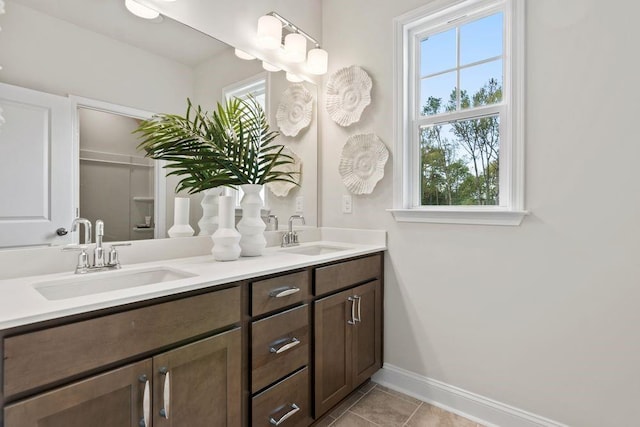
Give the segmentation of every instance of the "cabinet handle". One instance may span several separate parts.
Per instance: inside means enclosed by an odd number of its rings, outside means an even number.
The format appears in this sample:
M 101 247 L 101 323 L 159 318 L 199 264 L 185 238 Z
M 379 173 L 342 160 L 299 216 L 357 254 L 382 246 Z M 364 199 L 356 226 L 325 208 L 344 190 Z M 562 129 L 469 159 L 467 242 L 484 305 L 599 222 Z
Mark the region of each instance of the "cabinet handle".
M 160 416 L 166 419 L 169 419 L 170 405 L 170 373 L 167 367 L 163 367 L 159 369 L 160 374 L 165 376 L 164 380 L 163 393 L 163 407 L 160 411 Z
M 277 420 L 272 417 L 270 417 L 270 424 L 277 426 L 278 426 L 290 417 L 296 413 L 301 409 L 294 403 L 290 405 L 291 409 L 291 410 L 286 413 L 278 420 Z
M 270 352 L 272 353 L 279 354 L 284 352 L 296 346 L 301 343 L 300 340 L 295 337 L 290 338 L 292 339 L 287 339 L 280 343 L 278 344 L 281 346 L 275 345 L 271 346 L 270 348 Z
M 357 318 L 354 319 L 355 322 L 361 322 L 361 296 L 356 296 L 358 295 L 354 296 L 354 299 L 357 300 Z
M 150 409 L 151 402 L 150 401 L 150 383 L 147 376 L 143 374 L 139 377 L 139 381 L 145 384 L 143 394 L 143 419 L 139 422 L 140 427 L 149 427 Z
M 351 319 L 346 323 L 353 325 L 356 323 L 355 316 L 355 298 L 351 297 L 348 297 L 347 299 L 350 303 L 351 301 Z
M 275 298 L 280 298 L 294 294 L 300 291 L 300 288 L 293 286 L 288 286 L 284 287 L 276 288 L 269 293 L 269 296 Z

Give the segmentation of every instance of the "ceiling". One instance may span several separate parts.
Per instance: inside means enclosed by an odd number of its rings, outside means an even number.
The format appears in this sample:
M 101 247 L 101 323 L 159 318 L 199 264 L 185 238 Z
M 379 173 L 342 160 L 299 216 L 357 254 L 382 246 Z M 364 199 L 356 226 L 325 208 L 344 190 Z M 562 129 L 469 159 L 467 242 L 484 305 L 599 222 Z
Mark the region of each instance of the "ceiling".
M 164 17 L 158 20 L 149 21 L 137 17 L 128 12 L 124 4 L 124 0 L 7 0 L 7 3 L 17 3 L 89 30 L 173 60 L 191 67 L 200 63 L 225 49 L 229 48 L 228 44 L 223 43 L 212 37 L 171 19 Z

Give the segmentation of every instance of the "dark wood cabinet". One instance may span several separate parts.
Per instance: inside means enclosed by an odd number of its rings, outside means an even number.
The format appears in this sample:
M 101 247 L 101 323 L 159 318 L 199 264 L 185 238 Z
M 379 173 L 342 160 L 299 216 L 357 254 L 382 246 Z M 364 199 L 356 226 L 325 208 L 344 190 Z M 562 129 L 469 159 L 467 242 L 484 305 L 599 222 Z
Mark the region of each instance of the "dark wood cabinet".
M 315 417 L 319 417 L 339 402 L 380 368 L 382 361 L 382 303 L 381 284 L 378 279 L 370 282 L 315 301 Z
M 87 426 L 98 427 L 139 427 L 144 419 L 144 403 L 145 387 L 147 387 L 147 396 L 150 397 L 150 380 L 152 376 L 152 363 L 149 359 L 104 373 L 87 379 L 25 400 L 5 407 L 4 412 L 5 427 L 83 427 Z M 149 406 L 147 416 L 151 416 Z

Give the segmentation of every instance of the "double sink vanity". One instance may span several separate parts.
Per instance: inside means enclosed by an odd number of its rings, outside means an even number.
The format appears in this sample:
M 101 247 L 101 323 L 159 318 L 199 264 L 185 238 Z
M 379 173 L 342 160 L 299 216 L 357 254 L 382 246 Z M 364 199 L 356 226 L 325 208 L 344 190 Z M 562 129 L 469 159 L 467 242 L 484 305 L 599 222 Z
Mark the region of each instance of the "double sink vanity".
M 382 366 L 382 297 L 384 232 L 354 233 L 327 230 L 317 240 L 289 248 L 269 247 L 263 256 L 222 263 L 208 255 L 126 264 L 126 251 L 121 257 L 124 266 L 120 270 L 78 275 L 68 272 L 0 280 L 0 326 L 2 427 L 157 426 L 308 426 L 319 420 Z

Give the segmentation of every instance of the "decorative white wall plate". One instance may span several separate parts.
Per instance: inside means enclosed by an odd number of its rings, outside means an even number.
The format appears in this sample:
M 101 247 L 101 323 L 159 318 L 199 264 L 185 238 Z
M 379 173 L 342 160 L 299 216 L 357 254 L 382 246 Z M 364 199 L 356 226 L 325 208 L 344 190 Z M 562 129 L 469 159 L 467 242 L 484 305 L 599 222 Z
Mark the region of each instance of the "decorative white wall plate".
M 312 94 L 305 88 L 303 84 L 293 84 L 288 87 L 283 94 L 276 113 L 276 121 L 279 128 L 284 135 L 293 137 L 297 135 L 299 131 L 309 126 L 312 117 L 313 99 Z
M 326 102 L 326 109 L 332 119 L 341 126 L 347 126 L 358 121 L 363 111 L 371 102 L 371 98 L 370 94 L 372 86 L 372 81 L 368 74 L 360 67 L 356 65 L 341 69 L 332 74 L 327 85 Z
M 295 162 L 291 164 L 281 165 L 274 168 L 280 171 L 295 173 L 294 178 L 299 184 L 301 176 L 302 159 L 287 147 L 285 147 L 281 153 L 291 156 Z M 293 183 L 282 181 L 274 181 L 266 184 L 270 191 L 277 197 L 286 197 L 291 189 L 295 188 L 297 186 Z
M 383 142 L 374 134 L 359 134 L 350 137 L 345 144 L 343 148 L 339 166 L 339 171 L 342 178 L 343 182 L 352 194 L 371 194 L 377 183 L 384 177 L 384 167 L 389 157 L 389 153 Z

